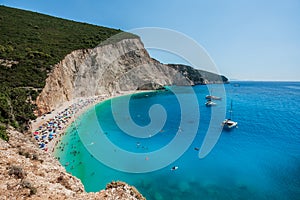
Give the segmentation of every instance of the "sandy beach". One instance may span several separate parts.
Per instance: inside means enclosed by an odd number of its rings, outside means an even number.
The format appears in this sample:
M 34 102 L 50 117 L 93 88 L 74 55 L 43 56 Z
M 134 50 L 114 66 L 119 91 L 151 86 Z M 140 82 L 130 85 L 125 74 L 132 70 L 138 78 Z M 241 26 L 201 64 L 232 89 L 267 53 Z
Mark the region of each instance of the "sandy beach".
M 124 91 L 110 95 L 106 94 L 97 96 L 78 98 L 70 101 L 64 102 L 64 104 L 55 109 L 50 113 L 42 115 L 35 120 L 31 121 L 31 132 L 32 136 L 36 139 L 37 144 L 39 148 L 52 154 L 56 145 L 59 141 L 62 135 L 64 135 L 66 130 L 76 118 L 93 106 L 103 101 L 120 96 L 131 94 L 146 92 L 151 92 L 149 91 L 144 91 L 141 90 L 137 91 Z

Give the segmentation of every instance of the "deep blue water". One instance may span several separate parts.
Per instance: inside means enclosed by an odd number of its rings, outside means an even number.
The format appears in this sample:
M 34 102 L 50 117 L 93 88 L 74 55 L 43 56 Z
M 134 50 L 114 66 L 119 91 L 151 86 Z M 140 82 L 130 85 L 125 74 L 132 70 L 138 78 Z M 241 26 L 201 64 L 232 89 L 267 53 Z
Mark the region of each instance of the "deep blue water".
M 129 104 L 130 116 L 139 126 L 144 126 L 150 123 L 148 111 L 153 104 L 160 104 L 166 109 L 167 117 L 164 127 L 155 135 L 148 138 L 137 138 L 124 133 L 116 124 L 113 115 L 119 115 L 125 122 L 129 116 L 111 109 L 111 99 L 99 104 L 80 117 L 78 121 L 70 127 L 57 148 L 56 154 L 64 166 L 67 162 L 66 170 L 81 179 L 87 191 L 98 191 L 105 188 L 106 184 L 113 180 L 121 180 L 133 185 L 148 199 L 300 199 L 300 82 L 235 82 L 225 86 L 226 94 L 222 101 L 228 110 L 232 100 L 233 104 L 233 119 L 239 122 L 238 128 L 230 131 L 223 131 L 217 143 L 209 154 L 201 160 L 195 148 L 200 148 L 208 129 L 211 118 L 212 108 L 205 107 L 205 96 L 208 92 L 207 86 L 195 86 L 193 89 L 199 103 L 200 119 L 195 115 L 197 108 L 190 106 L 188 116 L 181 116 L 180 102 L 172 92 L 164 91 L 133 95 Z M 198 133 L 192 143 L 180 158 L 160 170 L 147 173 L 128 173 L 115 170 L 101 163 L 86 148 L 90 146 L 99 147 L 103 144 L 94 138 L 90 138 L 85 147 L 82 143 L 78 134 L 84 137 L 87 132 L 96 132 L 103 135 L 115 145 L 129 152 L 145 154 L 158 151 L 172 141 L 177 133 L 189 135 L 192 127 L 198 126 L 199 121 Z M 125 157 L 119 160 L 120 165 L 146 165 L 151 159 L 158 159 L 147 155 L 144 160 L 139 163 L 133 163 Z M 179 94 L 187 105 L 192 94 L 183 92 Z M 118 150 L 114 149 L 111 153 L 103 154 L 108 158 L 114 158 L 113 153 L 118 154 Z M 220 85 L 212 85 L 210 91 L 217 91 Z M 116 102 L 122 105 L 124 97 L 118 97 Z M 172 166 L 179 166 L 178 170 L 174 171 L 170 170 Z M 103 130 L 99 132 L 95 124 L 99 124 Z M 96 110 L 96 118 L 90 117 Z M 222 103 L 217 101 L 218 106 L 222 107 Z M 184 120 L 184 124 L 179 124 Z

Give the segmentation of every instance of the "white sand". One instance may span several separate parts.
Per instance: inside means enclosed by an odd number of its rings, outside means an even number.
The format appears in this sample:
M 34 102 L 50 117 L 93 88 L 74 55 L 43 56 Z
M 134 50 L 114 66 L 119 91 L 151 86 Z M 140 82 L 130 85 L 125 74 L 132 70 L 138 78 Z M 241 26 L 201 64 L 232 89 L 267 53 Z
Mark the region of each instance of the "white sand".
M 126 91 L 117 93 L 113 95 L 103 95 L 90 97 L 82 98 L 78 98 L 71 101 L 63 102 L 65 103 L 61 106 L 57 108 L 49 114 L 46 114 L 37 118 L 36 120 L 32 121 L 31 122 L 31 131 L 34 138 L 33 132 L 34 133 L 41 126 L 45 127 L 44 124 L 52 120 L 62 112 L 66 109 L 79 102 L 80 100 L 82 104 L 84 101 L 84 105 L 82 108 L 74 110 L 74 112 L 67 121 L 67 122 L 63 124 L 57 135 L 50 141 L 48 143 L 46 148 L 48 152 L 53 153 L 55 147 L 59 140 L 62 135 L 64 135 L 67 128 L 74 120 L 88 109 L 93 106 L 105 100 L 119 96 L 138 93 L 147 92 L 152 92 L 148 90 L 149 91 Z

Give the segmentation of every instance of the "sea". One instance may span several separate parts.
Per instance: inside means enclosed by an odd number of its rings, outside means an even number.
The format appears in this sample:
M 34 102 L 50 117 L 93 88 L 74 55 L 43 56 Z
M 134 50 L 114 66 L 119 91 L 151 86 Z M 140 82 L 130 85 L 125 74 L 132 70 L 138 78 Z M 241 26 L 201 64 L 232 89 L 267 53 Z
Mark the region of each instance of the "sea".
M 70 126 L 56 147 L 54 154 L 67 171 L 81 180 L 87 192 L 96 192 L 105 188 L 106 184 L 112 181 L 123 181 L 136 187 L 141 194 L 150 200 L 215 199 L 225 200 L 246 199 L 266 199 L 295 200 L 300 199 L 300 82 L 256 82 L 236 81 L 229 84 L 221 85 L 204 85 L 194 86 L 186 90 L 184 87 L 174 88 L 170 87 L 163 91 L 145 92 L 109 99 L 94 106 L 78 117 L 76 121 Z M 238 123 L 238 127 L 228 130 L 222 129 L 220 118 L 230 118 Z M 223 100 L 213 100 L 218 104 L 212 108 L 205 105 L 207 94 L 221 96 Z M 199 156 L 206 144 L 211 146 L 204 155 Z

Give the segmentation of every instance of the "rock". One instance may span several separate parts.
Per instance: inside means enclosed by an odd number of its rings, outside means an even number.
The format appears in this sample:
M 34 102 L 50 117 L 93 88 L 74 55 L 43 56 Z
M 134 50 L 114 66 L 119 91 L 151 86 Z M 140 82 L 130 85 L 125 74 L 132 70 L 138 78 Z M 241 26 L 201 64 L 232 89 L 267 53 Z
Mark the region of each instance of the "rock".
M 180 191 L 180 193 L 183 193 L 188 191 L 192 189 L 191 188 L 188 182 L 182 181 L 178 183 L 178 191 Z
M 138 87 L 137 90 L 161 90 L 165 88 L 161 85 L 154 83 L 150 82 L 152 83 L 147 83 L 143 85 Z
M 107 184 L 106 188 L 104 192 L 105 196 L 109 197 L 111 200 L 118 199 L 126 199 L 131 200 L 135 199 L 144 200 L 146 199 L 139 193 L 135 187 L 130 186 L 123 182 L 118 181 L 116 182 L 112 182 L 108 184 Z
M 209 72 L 201 70 L 195 69 L 189 66 L 180 64 L 168 64 L 168 66 L 180 72 L 184 76 L 188 79 L 192 81 L 195 84 L 193 85 L 206 84 L 216 84 L 229 83 L 228 79 L 224 76 Z
M 10 139 L 8 143 L 0 139 L 0 199 L 88 199 L 102 199 L 106 200 L 111 199 L 130 199 L 132 200 L 145 199 L 136 189 L 122 182 L 115 182 L 109 185 L 106 190 L 104 190 L 94 193 L 86 193 L 80 180 L 67 173 L 57 160 L 52 155 L 41 150 L 30 141 L 29 135 L 23 134 L 13 130 L 10 130 Z M 34 160 L 33 154 L 39 158 Z
M 16 65 L 20 62 L 12 60 L 0 59 L 0 66 L 4 66 L 5 67 L 10 68 L 14 65 Z
M 112 95 L 124 91 L 131 91 L 139 89 L 144 89 L 148 90 L 159 89 L 167 85 L 191 85 L 221 82 L 222 77 L 215 74 L 193 69 L 192 67 L 181 65 L 165 65 L 151 58 L 148 53 L 144 48 L 143 44 L 139 38 L 133 39 L 124 39 L 114 44 L 101 45 L 93 49 L 74 51 L 66 56 L 61 62 L 56 65 L 46 80 L 46 85 L 38 97 L 36 103 L 38 107 L 37 115 L 41 115 L 48 112 L 62 105 L 65 101 L 69 101 L 77 97 L 86 97 L 98 95 Z

